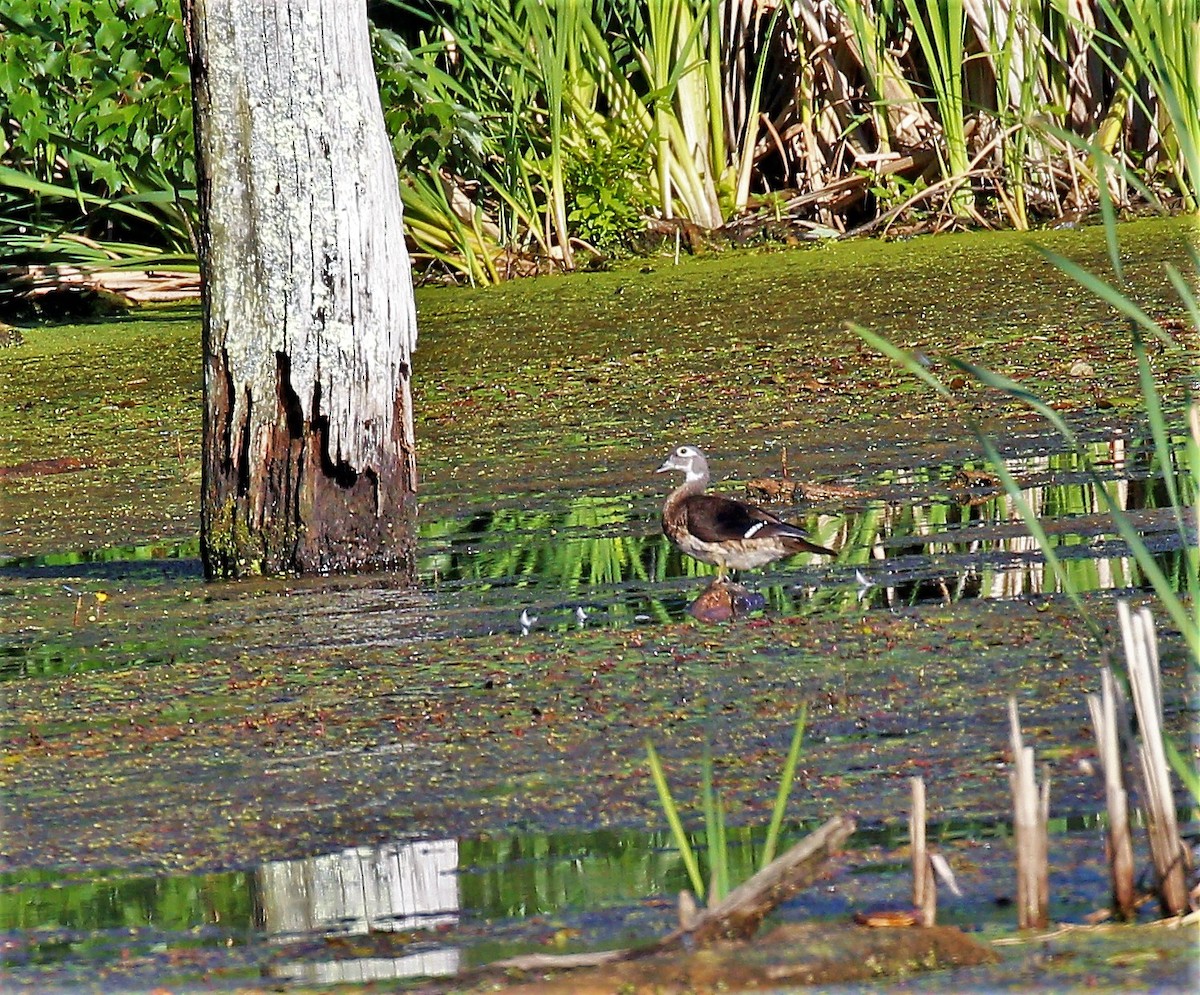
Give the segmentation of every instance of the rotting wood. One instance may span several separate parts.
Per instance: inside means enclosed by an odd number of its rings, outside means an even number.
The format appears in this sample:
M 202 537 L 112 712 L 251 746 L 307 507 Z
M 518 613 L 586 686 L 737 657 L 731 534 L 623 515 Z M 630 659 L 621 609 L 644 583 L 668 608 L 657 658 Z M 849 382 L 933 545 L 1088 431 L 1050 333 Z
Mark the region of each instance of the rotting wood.
M 410 383 L 417 320 L 397 175 L 374 73 L 365 7 L 331 0 L 184 0 L 196 126 L 201 265 L 204 273 L 205 404 L 200 552 L 209 577 L 389 569 L 410 577 L 414 568 L 416 463 Z
M 505 991 L 517 995 L 613 995 L 618 992 L 684 995 L 693 993 L 796 990 L 796 986 L 826 986 L 865 980 L 877 985 L 888 976 L 913 980 L 913 972 L 996 963 L 996 952 L 954 927 L 870 929 L 844 923 L 786 923 L 777 925 L 749 943 L 727 941 L 700 950 L 676 949 L 640 958 L 582 966 L 574 971 L 556 973 L 550 964 L 525 972 L 512 969 L 501 975 L 494 971 L 429 983 L 420 990 L 429 993 Z
M 686 942 L 701 946 L 732 938 L 745 939 L 753 934 L 766 916 L 780 904 L 816 879 L 824 867 L 854 831 L 855 822 L 847 816 L 836 816 L 729 893 L 721 902 L 692 916 L 690 928 L 678 928 L 648 947 L 619 949 L 588 954 L 551 955 L 525 955 L 493 962 L 480 970 L 528 970 L 565 969 L 611 963 L 646 956 L 676 948 Z
M 700 945 L 714 940 L 735 937 L 743 938 L 753 934 L 767 915 L 782 902 L 815 880 L 825 865 L 854 831 L 855 823 L 847 816 L 836 816 L 732 891 L 718 905 L 702 910 L 690 931 L 678 930 L 664 938 L 659 945 L 668 946 L 683 940 L 686 935 Z
M 876 496 L 873 492 L 847 485 L 825 483 L 807 482 L 790 479 L 768 478 L 749 479 L 744 486 L 748 497 L 754 500 L 763 500 L 785 504 L 800 500 L 816 501 L 866 498 Z

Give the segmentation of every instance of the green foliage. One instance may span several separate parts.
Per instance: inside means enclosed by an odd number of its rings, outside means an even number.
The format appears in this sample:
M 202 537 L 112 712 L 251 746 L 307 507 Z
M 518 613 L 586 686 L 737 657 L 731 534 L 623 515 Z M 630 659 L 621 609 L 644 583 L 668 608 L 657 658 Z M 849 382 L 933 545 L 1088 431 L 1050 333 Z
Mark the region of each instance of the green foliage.
M 377 29 L 371 36 L 385 122 L 401 171 L 409 173 L 423 168 L 434 171 L 446 167 L 462 176 L 468 174 L 472 165 L 481 163 L 484 149 L 483 123 L 478 115 L 467 107 L 455 81 L 437 66 L 441 46 L 424 46 L 414 51 L 396 33 L 386 29 Z
M 651 776 L 661 806 L 682 859 L 695 895 L 712 907 L 725 898 L 731 890 L 731 871 L 732 858 L 728 846 L 728 831 L 722 794 L 715 788 L 713 776 L 714 764 L 710 746 L 707 742 L 703 752 L 701 799 L 709 876 L 707 888 L 701 873 L 700 864 L 667 781 L 664 767 L 652 743 L 647 738 L 646 747 Z M 796 721 L 788 754 L 783 767 L 759 868 L 763 869 L 775 859 L 780 833 L 800 754 L 807 718 L 807 706 L 803 705 Z
M 1128 60 L 1118 70 L 1126 86 L 1147 115 L 1162 131 L 1164 144 L 1173 154 L 1164 158 L 1165 169 L 1176 173 L 1177 184 L 1188 210 L 1195 214 L 1200 208 L 1200 0 L 1099 0 L 1100 8 L 1107 16 L 1115 36 L 1115 51 L 1125 51 Z M 1142 81 L 1155 96 L 1160 113 L 1156 113 L 1138 90 Z
M 716 227 L 746 209 L 750 198 L 782 192 L 802 216 L 818 201 L 792 194 L 837 184 L 855 170 L 869 170 L 875 195 L 815 209 L 822 228 L 847 227 L 865 214 L 950 212 L 976 222 L 1000 212 L 1018 227 L 1095 203 L 1096 171 L 1075 159 L 1071 146 L 1096 145 L 1137 167 L 1127 186 L 1153 201 L 1167 191 L 1194 211 L 1198 155 L 1200 0 L 1093 0 L 1070 10 L 1054 0 L 1023 0 L 988 7 L 986 23 L 967 17 L 963 2 L 837 0 L 822 16 L 801 16 L 784 5 L 748 24 L 718 0 L 445 0 L 390 0 L 373 6 L 373 46 L 386 124 L 400 165 L 403 197 L 417 256 L 480 284 L 554 265 L 571 268 L 572 238 L 617 251 L 649 212 Z M 0 15 L 0 143 L 0 254 L 87 262 L 191 253 L 195 211 L 192 123 L 184 31 L 178 0 L 11 0 Z M 880 177 L 871 159 L 901 151 L 938 155 L 936 164 Z M 1122 140 L 1148 125 L 1157 139 L 1144 149 Z
M 164 4 L 149 0 L 13 0 L 0 18 L 0 100 L 10 109 L 3 119 L 3 162 L 29 169 L 41 180 L 55 183 L 68 174 L 76 174 L 81 185 L 100 195 L 116 196 L 136 189 L 135 179 L 154 177 L 177 187 L 195 186 L 190 95 L 185 39 L 177 3 Z
M 185 251 L 190 248 L 189 219 L 195 181 L 190 96 L 185 39 L 177 4 L 164 5 L 150 0 L 74 0 L 14 0 L 0 18 L 0 103 L 10 108 L 0 125 L 0 251 L 19 255 L 33 251 L 54 255 L 79 249 L 78 238 L 158 241 L 164 247 Z
M 972 198 L 970 187 L 965 185 L 970 166 L 965 130 L 966 116 L 963 87 L 964 51 L 966 19 L 962 0 L 903 0 L 909 16 L 909 23 L 917 39 L 927 67 L 929 81 L 935 96 L 945 147 L 946 162 L 944 171 L 947 176 L 955 178 L 956 186 L 950 200 L 955 214 L 970 216 Z
M 618 250 L 627 245 L 631 236 L 642 230 L 642 218 L 653 206 L 645 182 L 649 160 L 642 150 L 623 145 L 618 138 L 587 143 L 573 150 L 565 165 L 568 210 L 567 218 L 575 235 L 604 252 Z

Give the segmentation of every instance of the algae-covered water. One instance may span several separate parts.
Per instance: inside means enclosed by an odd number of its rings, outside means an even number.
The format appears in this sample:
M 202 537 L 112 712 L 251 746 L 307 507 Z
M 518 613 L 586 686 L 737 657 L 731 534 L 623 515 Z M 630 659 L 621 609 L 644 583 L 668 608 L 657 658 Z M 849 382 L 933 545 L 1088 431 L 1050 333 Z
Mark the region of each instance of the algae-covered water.
M 965 891 L 943 901 L 944 920 L 991 934 L 1011 924 L 1005 699 L 1017 696 L 1029 738 L 1053 775 L 1052 916 L 1078 922 L 1106 901 L 1099 788 L 1085 702 L 1111 641 L 1114 592 L 1144 598 L 1145 580 L 1108 523 L 1101 489 L 1131 514 L 1170 577 L 1183 571 L 1181 546 L 1144 422 L 1124 325 L 1035 254 L 1026 235 L 985 235 L 644 262 L 605 273 L 530 281 L 491 290 L 423 290 L 415 398 L 422 478 L 418 587 L 404 590 L 388 576 L 208 584 L 201 579 L 196 538 L 200 408 L 198 313 L 184 309 L 102 324 L 36 327 L 0 355 L 4 389 L 0 668 L 5 693 L 0 913 L 11 983 L 31 989 L 246 983 L 263 973 L 274 984 L 447 974 L 519 950 L 612 946 L 665 931 L 684 873 L 653 796 L 643 745 L 652 738 L 682 799 L 692 799 L 706 742 L 748 866 L 762 834 L 798 708 L 809 706 L 806 746 L 788 812 L 790 839 L 834 812 L 854 812 L 862 828 L 832 879 L 783 908 L 783 917 L 843 919 L 871 903 L 906 900 L 903 837 L 909 775 L 928 779 L 933 829 Z M 708 573 L 665 543 L 656 520 L 666 483 L 652 472 L 673 444 L 703 444 L 726 493 L 770 475 L 825 484 L 821 498 L 779 509 L 840 552 L 834 562 L 796 557 L 746 578 L 766 599 L 764 611 L 724 626 L 700 626 L 685 614 Z M 842 328 L 858 320 L 932 356 L 953 353 L 1027 383 L 1076 423 L 1100 480 L 1040 422 L 962 378 L 950 378 L 954 397 L 937 399 Z M 1184 316 L 1163 267 L 1184 264 L 1190 228 L 1156 220 L 1123 228 L 1127 275 L 1143 307 L 1170 322 Z M 1008 498 L 971 473 L 986 469 L 967 421 L 985 422 L 1050 533 L 1084 609 L 1065 598 Z M 1194 722 L 1181 643 L 1168 627 L 1162 632 L 1167 723 L 1177 734 Z M 1169 408 L 1179 410 L 1198 345 L 1181 333 L 1180 348 L 1157 348 L 1153 363 Z M 1187 980 L 1187 938 L 1152 961 L 1122 954 L 1106 978 Z M 1036 240 L 1091 267 L 1104 266 L 1101 231 L 1040 233 Z

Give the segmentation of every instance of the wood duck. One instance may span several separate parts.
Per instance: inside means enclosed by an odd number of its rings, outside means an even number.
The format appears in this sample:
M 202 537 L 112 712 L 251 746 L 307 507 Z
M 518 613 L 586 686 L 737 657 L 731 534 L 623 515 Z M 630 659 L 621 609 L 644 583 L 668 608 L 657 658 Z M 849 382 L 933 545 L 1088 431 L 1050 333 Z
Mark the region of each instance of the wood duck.
M 835 555 L 834 551 L 811 541 L 801 530 L 760 508 L 727 498 L 703 493 L 710 480 L 708 462 L 703 452 L 695 446 L 683 445 L 674 450 L 656 472 L 680 471 L 686 474 L 684 482 L 667 496 L 662 513 L 662 530 L 682 552 L 698 560 L 718 566 L 718 581 L 723 580 L 728 570 L 752 569 L 800 552 Z

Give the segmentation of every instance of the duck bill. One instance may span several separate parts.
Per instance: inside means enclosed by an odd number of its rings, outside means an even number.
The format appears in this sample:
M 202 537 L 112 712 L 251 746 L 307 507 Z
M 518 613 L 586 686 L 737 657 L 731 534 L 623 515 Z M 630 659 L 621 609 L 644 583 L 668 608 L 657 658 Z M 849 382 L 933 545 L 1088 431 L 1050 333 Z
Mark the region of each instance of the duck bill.
M 667 459 L 655 472 L 658 473 L 667 472 L 676 469 L 671 460 Z

